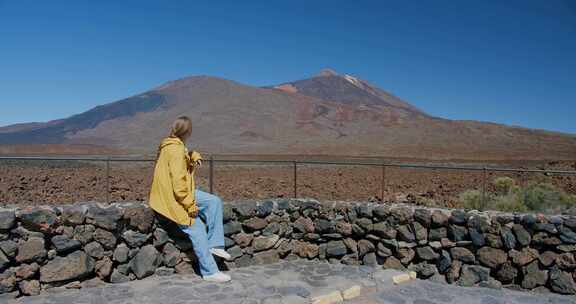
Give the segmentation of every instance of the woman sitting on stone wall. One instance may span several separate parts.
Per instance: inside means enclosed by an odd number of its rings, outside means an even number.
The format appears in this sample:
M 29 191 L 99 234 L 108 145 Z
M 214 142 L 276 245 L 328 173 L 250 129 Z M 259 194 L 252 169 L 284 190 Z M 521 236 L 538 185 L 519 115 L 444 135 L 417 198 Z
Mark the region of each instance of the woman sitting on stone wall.
M 205 281 L 224 282 L 230 281 L 230 276 L 219 271 L 218 267 L 212 254 L 225 259 L 230 259 L 230 255 L 224 250 L 223 217 L 222 204 L 220 197 L 195 189 L 194 176 L 195 169 L 201 165 L 202 159 L 200 154 L 195 151 L 189 153 L 186 147 L 186 142 L 192 131 L 192 122 L 187 116 L 181 116 L 173 123 L 170 135 L 161 142 L 158 149 L 153 181 L 150 193 L 149 203 L 151 208 L 161 215 L 176 223 L 181 230 L 188 235 L 191 241 L 196 255 L 198 259 L 200 272 Z

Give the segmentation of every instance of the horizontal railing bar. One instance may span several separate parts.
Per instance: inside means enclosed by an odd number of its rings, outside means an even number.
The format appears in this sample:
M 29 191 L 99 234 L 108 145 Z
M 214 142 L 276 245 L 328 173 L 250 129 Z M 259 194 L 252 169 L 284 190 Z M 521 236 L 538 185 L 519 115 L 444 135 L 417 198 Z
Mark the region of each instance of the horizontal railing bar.
M 506 172 L 529 173 L 538 173 L 561 174 L 576 175 L 576 171 L 558 170 L 531 169 L 511 168 L 489 167 L 446 166 L 425 165 L 413 164 L 399 164 L 379 162 L 365 162 L 343 161 L 326 161 L 304 160 L 267 160 L 227 159 L 218 159 L 214 158 L 213 161 L 223 163 L 264 163 L 291 164 L 295 163 L 304 165 L 308 164 L 313 165 L 330 165 L 353 166 L 380 166 L 396 168 L 421 169 L 455 170 L 470 171 L 479 171 Z M 0 156 L 0 160 L 26 160 L 49 161 L 83 161 L 138 162 L 155 162 L 153 158 L 125 158 L 103 157 L 25 157 L 19 156 L 15 157 L 9 156 Z

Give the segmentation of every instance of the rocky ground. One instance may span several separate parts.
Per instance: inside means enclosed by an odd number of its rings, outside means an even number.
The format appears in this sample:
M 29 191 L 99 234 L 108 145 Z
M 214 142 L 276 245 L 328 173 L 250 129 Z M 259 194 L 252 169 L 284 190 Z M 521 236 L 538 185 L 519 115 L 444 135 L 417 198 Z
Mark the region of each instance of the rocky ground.
M 521 292 L 503 289 L 469 288 L 452 286 L 434 282 L 415 280 L 394 285 L 394 278 L 402 272 L 367 267 L 298 260 L 259 266 L 253 266 L 229 271 L 234 280 L 230 283 L 218 284 L 203 282 L 197 275 L 170 275 L 160 272 L 155 276 L 142 280 L 118 284 L 92 284 L 86 281 L 85 288 L 78 290 L 62 288 L 55 288 L 38 296 L 10 299 L 8 295 L 0 298 L 1 303 L 35 304 L 56 303 L 64 304 L 69 303 L 83 304 L 94 303 L 150 303 L 176 303 L 269 304 L 339 303 L 370 304 L 438 304 L 442 303 L 477 304 L 506 304 L 554 303 L 561 304 L 576 303 L 576 298 L 551 294 L 540 294 Z
M 153 168 L 151 163 L 124 163 L 112 162 L 108 187 L 104 162 L 84 162 L 0 161 L 0 205 L 23 204 L 30 205 L 53 204 L 64 204 L 82 201 L 106 201 L 106 188 L 110 188 L 110 198 L 111 202 L 134 201 L 143 201 L 147 199 Z M 470 171 L 387 168 L 385 173 L 384 190 L 384 198 L 388 201 L 411 201 L 419 204 L 449 207 L 459 207 L 457 195 L 463 191 L 471 189 L 482 189 L 482 172 Z M 312 197 L 323 200 L 362 200 L 377 199 L 382 196 L 382 172 L 381 167 L 318 165 L 298 165 L 297 193 L 299 197 Z M 281 197 L 292 197 L 294 193 L 293 169 L 290 165 L 286 166 L 274 165 L 224 165 L 218 162 L 214 171 L 214 191 L 225 200 L 254 199 Z M 491 190 L 490 181 L 499 176 L 511 176 L 520 184 L 536 181 L 552 183 L 570 193 L 576 193 L 576 175 L 548 175 L 532 173 L 508 173 L 488 172 L 487 177 L 488 183 L 487 188 Z M 545 163 L 512 163 L 492 164 L 500 166 L 519 168 L 575 170 L 576 164 L 571 162 L 549 162 Z M 197 174 L 201 189 L 208 190 L 208 167 L 206 163 Z

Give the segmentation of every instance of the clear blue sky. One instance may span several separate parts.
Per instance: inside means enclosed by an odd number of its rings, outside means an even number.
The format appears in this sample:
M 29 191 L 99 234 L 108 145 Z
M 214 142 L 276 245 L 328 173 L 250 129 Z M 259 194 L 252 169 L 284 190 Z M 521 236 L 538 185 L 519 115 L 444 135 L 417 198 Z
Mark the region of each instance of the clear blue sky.
M 401 97 L 433 115 L 455 119 L 473 119 L 576 133 L 576 0 L 395 1 L 237 1 L 156 1 L 0 0 L 0 125 L 61 118 L 144 91 L 166 81 L 189 75 L 205 74 L 227 78 L 253 85 L 267 85 L 304 78 L 326 67 L 363 78 Z

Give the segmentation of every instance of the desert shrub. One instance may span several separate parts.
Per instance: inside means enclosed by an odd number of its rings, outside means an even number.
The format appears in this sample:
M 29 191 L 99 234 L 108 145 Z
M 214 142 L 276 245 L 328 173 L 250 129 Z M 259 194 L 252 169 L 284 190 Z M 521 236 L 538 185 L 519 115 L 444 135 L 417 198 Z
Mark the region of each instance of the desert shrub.
M 507 212 L 525 212 L 529 210 L 522 200 L 522 196 L 512 192 L 505 195 L 499 195 L 494 197 L 491 203 L 490 209 Z
M 560 205 L 565 205 L 568 199 L 567 195 L 562 191 L 558 190 L 554 185 L 546 183 L 531 183 L 523 189 L 523 199 L 524 203 L 529 210 L 534 211 L 544 211 L 548 209 L 556 207 Z
M 531 183 L 524 187 L 517 186 L 512 178 L 505 177 L 501 177 L 494 180 L 494 184 L 496 189 L 496 193 L 487 193 L 483 201 L 481 192 L 477 190 L 469 190 L 460 194 L 459 199 L 465 209 L 488 210 L 495 210 L 507 212 L 526 212 L 530 211 L 541 212 L 559 212 L 576 207 L 576 195 L 569 194 L 549 183 Z
M 500 194 L 507 194 L 513 191 L 513 190 L 515 186 L 515 180 L 509 177 L 498 177 L 494 179 L 493 183 L 495 187 L 497 192 Z
M 483 199 L 481 191 L 477 190 L 467 190 L 459 195 L 459 201 L 463 204 L 464 208 L 469 209 L 480 210 L 484 210 L 486 205 L 483 201 Z

